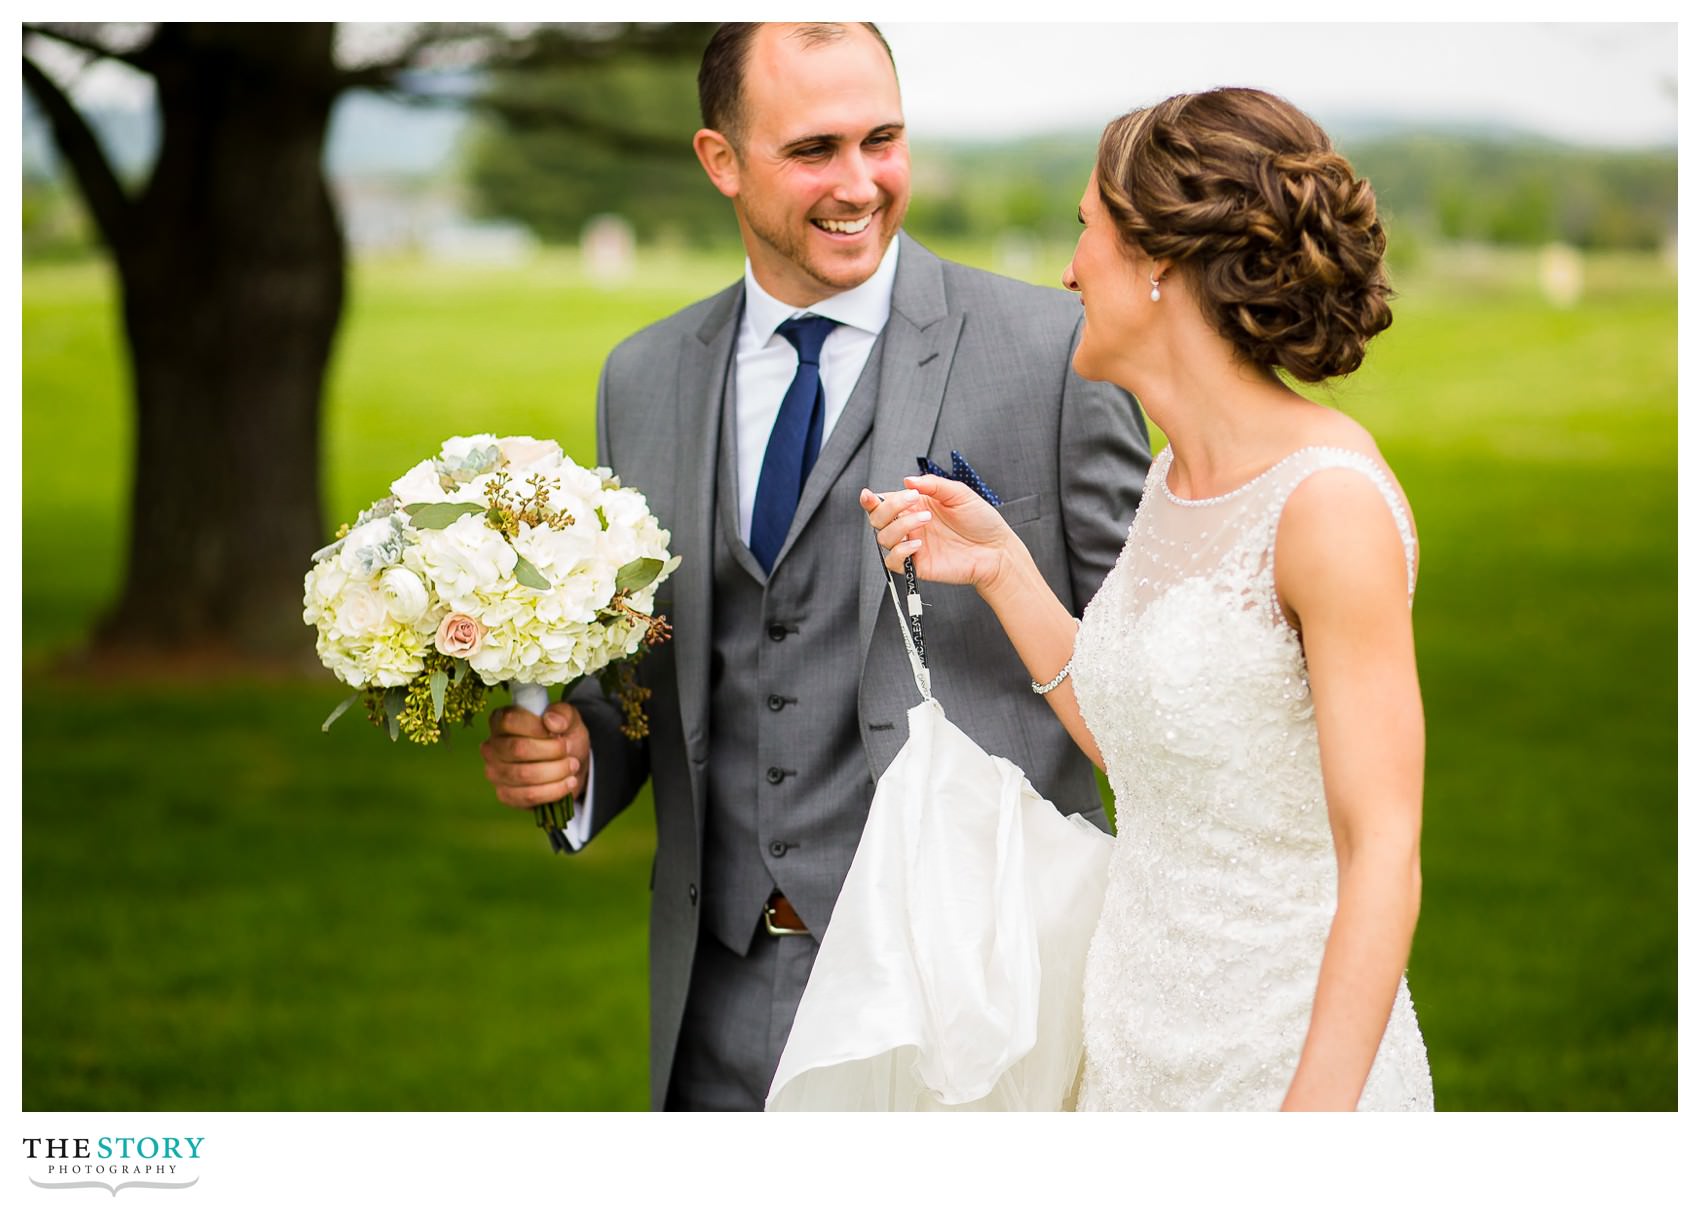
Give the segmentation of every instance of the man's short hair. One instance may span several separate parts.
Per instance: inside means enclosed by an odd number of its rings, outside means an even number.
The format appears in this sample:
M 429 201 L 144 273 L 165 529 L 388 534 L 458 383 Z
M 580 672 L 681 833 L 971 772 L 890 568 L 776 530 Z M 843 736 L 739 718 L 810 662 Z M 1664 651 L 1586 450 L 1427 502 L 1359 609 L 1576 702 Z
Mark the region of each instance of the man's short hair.
M 745 124 L 743 108 L 743 79 L 751 43 L 763 22 L 722 23 L 711 38 L 704 52 L 698 76 L 699 104 L 703 126 L 721 132 L 736 147 L 741 146 Z M 842 23 L 811 23 L 802 25 L 788 35 L 811 47 L 832 43 L 848 35 L 849 27 Z M 861 22 L 862 26 L 873 34 L 896 67 L 889 45 L 874 22 Z

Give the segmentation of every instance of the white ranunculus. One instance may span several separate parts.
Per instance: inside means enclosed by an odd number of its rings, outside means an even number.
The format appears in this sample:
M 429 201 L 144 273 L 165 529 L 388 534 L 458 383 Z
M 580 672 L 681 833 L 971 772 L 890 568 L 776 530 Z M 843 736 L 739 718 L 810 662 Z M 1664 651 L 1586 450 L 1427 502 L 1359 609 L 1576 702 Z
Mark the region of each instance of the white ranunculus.
M 379 590 L 391 616 L 402 623 L 412 624 L 418 621 L 429 607 L 429 594 L 418 576 L 407 568 L 395 567 L 385 572 L 379 581 Z

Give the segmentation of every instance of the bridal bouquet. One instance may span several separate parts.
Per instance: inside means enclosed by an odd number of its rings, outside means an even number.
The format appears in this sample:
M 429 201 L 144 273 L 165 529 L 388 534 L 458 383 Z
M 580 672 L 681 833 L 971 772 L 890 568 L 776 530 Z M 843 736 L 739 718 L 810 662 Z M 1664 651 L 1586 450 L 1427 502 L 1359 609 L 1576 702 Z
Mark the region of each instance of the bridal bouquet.
M 359 698 L 373 723 L 421 744 L 436 742 L 447 724 L 468 723 L 481 712 L 487 687 L 506 683 L 518 704 L 540 714 L 548 704 L 548 688 L 595 673 L 626 712 L 625 732 L 636 739 L 648 733 L 643 704 L 649 693 L 635 682 L 635 663 L 669 634 L 667 622 L 653 613 L 655 591 L 679 563 L 667 550 L 670 540 L 637 490 L 624 487 L 607 468 L 588 470 L 568 459 L 554 441 L 486 435 L 449 438 L 437 455 L 416 465 L 314 557 L 305 581 L 304 621 L 317 628 L 317 652 L 328 669 L 356 691 L 330 714 L 325 729 Z M 559 806 L 551 806 L 550 821 L 559 828 Z

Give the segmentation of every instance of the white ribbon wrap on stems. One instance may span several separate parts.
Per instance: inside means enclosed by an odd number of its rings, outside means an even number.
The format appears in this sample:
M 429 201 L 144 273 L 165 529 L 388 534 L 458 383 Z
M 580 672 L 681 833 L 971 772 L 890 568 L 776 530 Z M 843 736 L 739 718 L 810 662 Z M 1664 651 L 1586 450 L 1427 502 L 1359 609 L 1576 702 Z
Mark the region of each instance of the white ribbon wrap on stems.
M 574 800 L 570 796 L 556 803 L 565 807 L 565 812 L 553 814 L 556 824 L 550 824 L 548 808 L 541 806 L 535 811 L 538 825 L 546 830 L 552 850 L 557 853 L 576 850 L 585 845 L 585 826 L 575 810 Z M 541 718 L 551 704 L 549 687 L 515 680 L 508 683 L 510 697 L 515 705 Z
M 510 695 L 514 704 L 540 717 L 544 714 L 550 703 L 549 689 L 543 685 L 514 681 L 509 684 Z

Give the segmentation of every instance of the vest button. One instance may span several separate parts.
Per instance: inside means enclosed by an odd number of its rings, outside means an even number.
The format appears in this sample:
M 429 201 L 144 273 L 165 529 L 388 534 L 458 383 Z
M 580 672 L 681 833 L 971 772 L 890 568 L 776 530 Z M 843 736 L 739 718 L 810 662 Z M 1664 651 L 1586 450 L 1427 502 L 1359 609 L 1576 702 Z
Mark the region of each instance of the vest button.
M 771 784 L 778 784 L 782 782 L 785 777 L 785 772 L 781 769 L 777 767 L 769 767 L 765 773 L 767 781 Z
M 691 905 L 695 906 L 698 901 L 698 890 L 696 885 L 693 883 L 688 886 L 688 896 Z
M 787 852 L 788 848 L 788 844 L 780 841 L 771 842 L 769 849 L 771 854 L 776 857 L 783 857 Z
M 786 627 L 782 624 L 774 623 L 769 625 L 767 633 L 771 641 L 780 642 L 784 640 L 787 632 Z
M 776 712 L 782 710 L 785 705 L 785 699 L 781 696 L 774 694 L 767 697 L 767 705 L 770 710 Z

